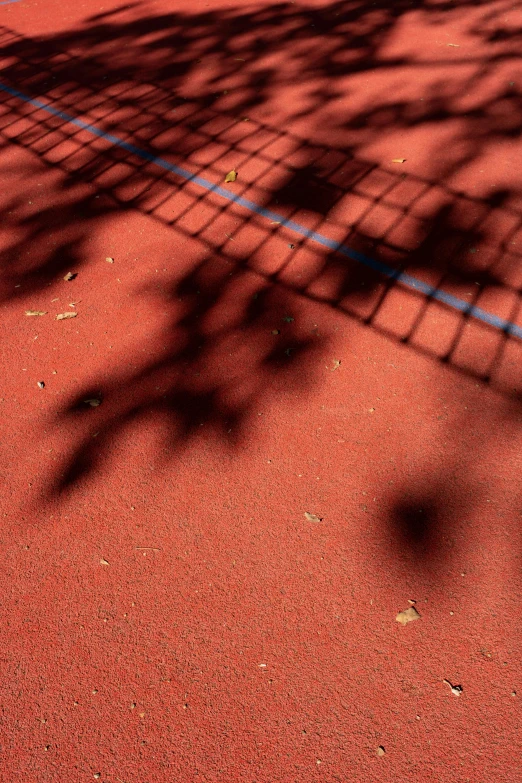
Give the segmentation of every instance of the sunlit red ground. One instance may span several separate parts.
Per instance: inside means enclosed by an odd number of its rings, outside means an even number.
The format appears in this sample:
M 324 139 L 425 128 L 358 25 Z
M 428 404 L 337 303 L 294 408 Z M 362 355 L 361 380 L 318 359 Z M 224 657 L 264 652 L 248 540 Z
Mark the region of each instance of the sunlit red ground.
M 3 781 L 126 783 L 323 783 L 514 783 L 522 777 L 521 711 L 522 341 L 412 290 L 261 216 L 9 94 L 0 91 L 0 235 L 2 474 L 0 603 L 2 615 L 0 761 Z M 522 215 L 522 14 L 513 2 L 424 2 L 246 3 L 142 1 L 127 6 L 23 0 L 0 7 L 0 82 L 219 184 L 232 168 L 239 174 L 228 190 L 520 326 Z M 394 619 L 411 601 L 421 618 L 403 627 Z

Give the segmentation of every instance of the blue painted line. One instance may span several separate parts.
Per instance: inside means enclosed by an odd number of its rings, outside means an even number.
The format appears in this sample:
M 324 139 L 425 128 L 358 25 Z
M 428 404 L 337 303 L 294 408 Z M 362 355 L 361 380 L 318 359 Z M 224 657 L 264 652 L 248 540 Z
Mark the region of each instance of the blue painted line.
M 14 3 L 19 2 L 21 1 L 19 0 L 3 0 L 0 2 L 0 6 Z
M 466 315 L 489 325 L 509 335 L 522 339 L 522 327 L 486 311 L 408 274 L 395 269 L 324 236 L 257 204 L 183 168 L 121 139 L 95 126 L 56 108 L 49 104 L 33 98 L 0 82 L 0 90 L 29 104 L 109 142 L 114 145 L 131 153 L 139 158 L 175 174 L 186 181 L 191 182 L 210 192 L 218 195 L 229 202 L 237 205 L 272 222 L 276 222 L 296 233 L 365 266 L 382 275 Z

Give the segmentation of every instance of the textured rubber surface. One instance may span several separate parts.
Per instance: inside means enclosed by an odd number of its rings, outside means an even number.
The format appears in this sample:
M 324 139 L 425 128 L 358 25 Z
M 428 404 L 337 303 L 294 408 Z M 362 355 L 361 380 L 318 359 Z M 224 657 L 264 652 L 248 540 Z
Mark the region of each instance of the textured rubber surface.
M 0 82 L 221 187 L 228 170 L 238 170 L 237 182 L 226 186 L 247 201 L 233 204 L 126 150 L 12 95 L 0 95 L 1 453 L 2 779 L 36 781 L 271 783 L 362 781 L 512 783 L 520 778 L 521 430 L 522 342 L 357 263 L 357 253 L 425 282 L 520 327 L 521 119 L 520 11 L 508 3 L 332 3 L 300 4 L 138 3 L 124 7 L 21 0 L 0 9 Z M 274 212 L 355 251 L 350 260 L 266 217 Z M 394 618 L 414 600 L 421 619 L 402 627 Z

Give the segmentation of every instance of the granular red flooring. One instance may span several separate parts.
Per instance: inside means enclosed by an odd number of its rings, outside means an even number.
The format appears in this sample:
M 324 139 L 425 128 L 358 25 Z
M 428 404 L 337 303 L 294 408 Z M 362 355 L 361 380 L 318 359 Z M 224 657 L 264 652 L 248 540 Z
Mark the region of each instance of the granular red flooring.
M 0 767 L 3 781 L 134 783 L 353 783 L 514 783 L 522 776 L 520 726 L 522 351 L 521 338 L 522 115 L 521 12 L 512 2 L 362 2 L 308 3 L 137 2 L 126 6 L 21 0 L 0 7 L 0 207 L 2 567 L 0 572 L 2 643 Z M 177 166 L 247 200 L 236 203 L 172 171 Z M 306 236 L 307 231 L 345 245 L 357 259 Z M 421 618 L 402 627 L 395 615 L 412 604 Z M 437 302 L 439 290 L 470 307 Z M 230 170 L 238 172 L 237 182 L 223 185 Z

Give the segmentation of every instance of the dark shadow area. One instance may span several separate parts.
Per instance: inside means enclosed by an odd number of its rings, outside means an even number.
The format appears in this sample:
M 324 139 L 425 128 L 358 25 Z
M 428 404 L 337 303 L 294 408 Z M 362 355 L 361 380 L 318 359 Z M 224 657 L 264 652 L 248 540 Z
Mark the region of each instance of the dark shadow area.
M 363 2 L 339 1 L 319 10 L 295 3 L 152 15 L 141 2 L 100 14 L 76 29 L 30 40 L 4 27 L 1 33 L 1 82 L 53 106 L 218 185 L 232 167 L 241 172 L 233 192 L 392 268 L 400 270 L 519 324 L 522 289 L 522 195 L 515 176 L 481 188 L 464 186 L 492 144 L 518 141 L 522 125 L 522 67 L 518 64 L 520 36 L 503 27 L 502 4 L 459 2 L 415 3 L 427 36 L 470 8 L 483 10 L 470 16 L 468 35 L 482 45 L 479 51 L 441 42 L 438 58 L 391 45 L 413 9 L 410 0 Z M 114 366 L 99 388 L 86 388 L 60 415 L 59 422 L 86 416 L 85 398 L 103 395 L 95 426 L 88 422 L 53 491 L 72 486 L 96 466 L 96 454 L 129 424 L 153 409 L 168 421 L 166 440 L 181 444 L 193 438 L 205 422 L 230 444 L 241 441 L 243 423 L 272 384 L 303 390 L 308 385 L 295 364 L 321 354 L 322 339 L 301 329 L 301 314 L 311 301 L 332 307 L 466 375 L 496 387 L 518 413 L 518 390 L 504 356 L 513 337 L 409 289 L 360 263 L 205 191 L 162 167 L 20 99 L 0 93 L 0 176 L 5 173 L 3 158 L 16 146 L 34 153 L 34 170 L 18 172 L 26 180 L 36 177 L 54 197 L 38 207 L 17 194 L 2 197 L 1 295 L 4 300 L 39 292 L 69 270 L 81 271 L 92 233 L 111 216 L 137 211 L 183 240 L 198 240 L 200 250 L 189 271 L 174 275 L 166 290 L 141 293 L 158 297 L 159 306 L 173 309 L 162 343 L 170 347 L 138 366 Z M 419 176 L 388 160 L 375 164 L 374 146 L 390 133 L 408 134 L 411 144 L 423 138 L 437 164 L 438 176 Z M 398 500 L 393 514 L 398 529 L 425 552 L 436 537 L 439 497 Z M 266 118 L 277 109 L 288 121 L 275 128 Z M 420 87 L 408 94 L 400 87 L 417 79 Z M 360 77 L 372 81 L 365 94 Z

